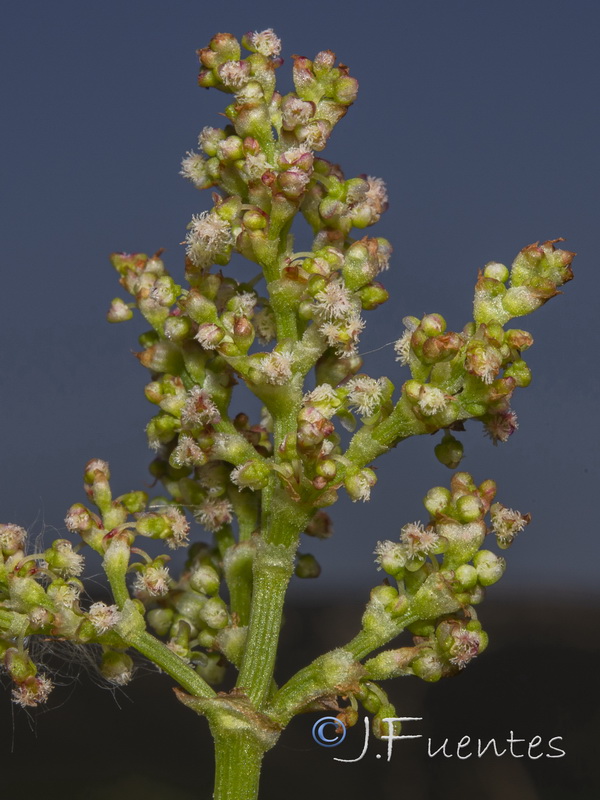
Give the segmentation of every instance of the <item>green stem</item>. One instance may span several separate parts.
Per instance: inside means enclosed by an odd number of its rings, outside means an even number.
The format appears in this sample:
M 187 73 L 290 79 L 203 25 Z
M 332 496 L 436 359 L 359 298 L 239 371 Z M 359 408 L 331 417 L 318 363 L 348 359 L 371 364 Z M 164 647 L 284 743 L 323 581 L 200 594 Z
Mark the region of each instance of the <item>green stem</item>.
M 277 485 L 278 479 L 274 476 L 272 483 L 263 493 L 263 507 L 266 517 L 260 542 L 253 566 L 253 593 L 247 644 L 237 683 L 238 687 L 243 688 L 255 707 L 260 710 L 266 701 L 271 688 L 286 590 L 293 571 L 295 554 L 300 533 L 306 525 L 310 514 L 300 504 L 295 502 Z
M 396 405 L 390 415 L 384 421 L 373 427 L 364 426 L 354 435 L 344 456 L 352 461 L 355 465 L 360 467 L 365 466 L 384 453 L 400 441 L 414 435 L 428 433 L 427 427 L 416 418 L 409 403 L 403 396 Z
M 162 642 L 143 629 L 145 623 L 143 615 L 131 600 L 126 583 L 126 572 L 129 561 L 129 550 L 123 547 L 117 558 L 108 553 L 105 557 L 103 565 L 115 600 L 121 610 L 128 615 L 131 623 L 118 631 L 125 642 L 142 654 L 176 680 L 179 685 L 195 696 L 204 697 L 214 697 L 215 693 L 205 681 L 184 661 Z
M 207 698 L 214 697 L 216 694 L 202 678 L 177 655 L 173 652 L 162 642 L 144 630 L 143 632 L 134 633 L 126 639 L 127 643 L 159 667 L 164 672 L 168 674 L 184 689 L 194 696 Z
M 222 729 L 212 726 L 215 743 L 216 773 L 213 800 L 256 800 L 258 796 L 259 780 L 264 748 L 248 730 Z

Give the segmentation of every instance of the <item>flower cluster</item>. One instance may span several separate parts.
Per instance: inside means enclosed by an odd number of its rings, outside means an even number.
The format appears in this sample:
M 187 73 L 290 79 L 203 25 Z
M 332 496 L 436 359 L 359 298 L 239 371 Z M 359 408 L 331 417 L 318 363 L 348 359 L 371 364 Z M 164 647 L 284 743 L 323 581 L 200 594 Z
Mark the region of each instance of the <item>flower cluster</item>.
M 272 29 L 247 33 L 241 40 L 220 32 L 200 51 L 199 85 L 227 93 L 226 126 L 202 128 L 196 149 L 185 155 L 180 173 L 198 189 L 214 188 L 212 208 L 194 214 L 185 232 L 185 284 L 178 284 L 167 270 L 161 254 L 115 253 L 110 258 L 129 301 L 115 297 L 107 314 L 110 322 L 127 321 L 137 307 L 150 328 L 139 337 L 138 361 L 151 373 L 144 394 L 156 410 L 145 431 L 155 456 L 149 471 L 166 493 L 150 501 L 145 491 L 112 496 L 108 463 L 94 458 L 84 468 L 84 489 L 90 505 L 73 504 L 64 519 L 68 534 L 39 553 L 26 553 L 26 531 L 13 524 L 0 526 L 0 662 L 14 683 L 13 700 L 26 707 L 46 701 L 53 684 L 34 664 L 26 646 L 35 634 L 95 646 L 102 675 L 115 685 L 125 685 L 133 675 L 132 649 L 146 656 L 180 683 L 178 699 L 208 717 L 219 748 L 232 747 L 216 764 L 227 764 L 235 781 L 240 764 L 256 764 L 294 714 L 309 708 L 335 709 L 342 724 L 356 723 L 358 701 L 373 715 L 376 735 L 387 733 L 384 720 L 396 714 L 377 680 L 411 674 L 432 682 L 463 669 L 488 643 L 474 610 L 505 569 L 504 559 L 482 545 L 492 531 L 500 548 L 506 549 L 530 519 L 494 501 L 496 488 L 492 480 L 476 485 L 469 473 L 456 472 L 448 489 L 436 486 L 424 498 L 429 521 L 406 523 L 396 541 L 379 541 L 375 551 L 378 565 L 389 577 L 372 591 L 358 635 L 346 645 L 320 657 L 279 688 L 272 679 L 286 587 L 291 577 L 315 578 L 321 570 L 314 556 L 299 550 L 301 534 L 324 539 L 333 533 L 327 510 L 345 489 L 352 501 L 369 501 L 377 478 L 372 462 L 408 437 L 442 432 L 434 452 L 442 463 L 455 470 L 464 450 L 455 435 L 470 418 L 481 421 L 494 443 L 505 442 L 518 426 L 511 402 L 515 389 L 529 385 L 532 375 L 522 355 L 534 341 L 527 331 L 506 327 L 511 320 L 536 310 L 570 280 L 573 254 L 555 247 L 559 239 L 523 248 L 509 269 L 493 261 L 477 277 L 472 321 L 453 333 L 439 313 L 407 318 L 394 348 L 400 365 L 392 379 L 366 373 L 358 347 L 366 315 L 389 299 L 380 277 L 390 268 L 392 248 L 387 239 L 364 234 L 389 207 L 385 182 L 368 174 L 347 178 L 340 167 L 321 157 L 332 131 L 356 99 L 358 84 L 330 50 L 312 58 L 293 56 L 294 91 L 282 95 L 276 87 L 282 45 Z M 99 554 L 115 602 L 86 602 L 82 582 L 85 548 Z M 231 398 L 240 382 L 261 402 L 260 419 L 238 410 Z M 295 250 L 293 222 L 302 216 L 311 230 L 310 250 Z M 240 672 L 235 689 L 218 695 L 210 686 L 224 681 L 227 661 Z M 166 551 L 189 547 L 182 575 L 171 575 Z M 370 656 L 408 629 L 414 644 Z M 234 255 L 256 266 L 249 273 L 223 274 Z M 241 730 L 246 758 L 233 755 Z M 212 541 L 197 541 L 195 526 L 203 527 Z

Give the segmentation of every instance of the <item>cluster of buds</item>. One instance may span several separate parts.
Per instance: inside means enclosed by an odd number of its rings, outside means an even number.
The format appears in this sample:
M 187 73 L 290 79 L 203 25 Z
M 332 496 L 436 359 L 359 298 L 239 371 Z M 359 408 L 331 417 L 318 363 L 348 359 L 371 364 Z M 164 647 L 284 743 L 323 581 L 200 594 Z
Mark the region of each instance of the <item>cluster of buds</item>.
M 78 504 L 69 509 L 66 526 L 101 554 L 108 575 L 132 575 L 131 590 L 146 612 L 148 622 L 157 635 L 166 639 L 167 646 L 183 659 L 196 667 L 199 674 L 211 684 L 223 679 L 225 662 L 222 653 L 235 658 L 235 643 L 240 620 L 220 596 L 224 572 L 229 579 L 237 570 L 249 569 L 247 563 L 240 565 L 239 553 L 236 561 L 233 549 L 211 547 L 197 542 L 190 548 L 186 569 L 178 580 L 169 573 L 167 554 L 152 557 L 137 545 L 138 536 L 161 541 L 171 549 L 187 546 L 190 525 L 180 508 L 159 499 L 149 504 L 145 493 L 134 492 L 112 499 L 108 482 L 110 476 L 107 463 L 94 459 L 85 468 L 85 485 L 87 493 L 98 508 L 99 515 Z M 223 494 L 230 472 L 222 463 L 212 463 L 199 470 L 197 482 L 180 479 L 174 483 L 173 492 L 187 490 L 186 500 L 195 510 L 196 519 L 215 535 L 230 527 L 232 507 Z M 128 655 L 114 646 L 103 653 L 101 672 L 115 683 L 126 683 L 132 672 Z M 117 607 L 96 602 L 86 615 L 98 635 L 119 627 L 120 613 Z M 249 544 L 243 557 L 248 561 Z M 224 566 L 223 552 L 227 552 Z
M 461 428 L 462 420 L 471 417 L 480 419 L 494 444 L 505 442 L 518 427 L 516 415 L 509 404 L 515 388 L 528 386 L 531 380 L 531 372 L 521 354 L 533 344 L 533 337 L 527 331 L 503 327 L 513 318 L 530 313 L 558 292 L 558 287 L 573 277 L 570 264 L 575 254 L 555 248 L 555 240 L 526 247 L 518 254 L 510 270 L 497 262 L 489 263 L 480 274 L 475 290 L 474 319 L 459 332 L 447 332 L 445 319 L 438 314 L 429 314 L 420 319 L 409 317 L 404 318 L 405 330 L 395 346 L 398 361 L 410 368 L 413 377 L 403 386 L 403 391 L 415 414 L 429 430 Z M 461 447 L 447 430 L 444 445 L 435 450 L 442 462 L 453 468 L 459 463 L 462 452 Z
M 365 664 L 369 679 L 381 679 L 413 674 L 431 682 L 456 672 L 486 648 L 487 639 L 472 607 L 483 601 L 485 588 L 497 582 L 505 571 L 505 560 L 490 550 L 482 549 L 487 536 L 495 532 L 498 545 L 505 548 L 529 521 L 529 516 L 506 508 L 494 500 L 497 486 L 489 479 L 477 486 L 468 472 L 457 472 L 452 478 L 450 488 L 435 487 L 427 493 L 423 503 L 431 518 L 427 526 L 415 521 L 403 527 L 398 541 L 379 541 L 375 552 L 377 564 L 397 583 L 397 588 L 387 583 L 374 589 L 363 620 L 364 629 L 376 631 L 395 619 L 406 621 L 414 637 L 414 646 L 383 652 Z
M 106 647 L 123 644 L 116 630 L 120 621 L 120 615 L 116 606 L 99 602 L 93 603 L 86 611 L 81 602 L 83 587 L 80 577 L 84 568 L 84 560 L 79 551 L 84 543 L 74 546 L 67 539 L 58 539 L 42 552 L 26 553 L 27 538 L 25 530 L 14 524 L 0 525 L 0 655 L 4 668 L 15 684 L 13 700 L 22 706 L 35 706 L 46 701 L 53 683 L 34 663 L 26 646 L 28 638 L 36 634 L 69 640 L 77 644 L 97 643 Z M 93 517 L 81 507 L 76 510 L 80 523 L 89 531 L 88 523 Z
M 461 617 L 446 616 L 436 623 L 419 624 L 411 627 L 418 632 L 413 636 L 414 645 L 385 651 L 365 662 L 366 673 L 370 680 L 379 680 L 412 675 L 416 676 L 427 682 L 435 682 L 442 678 L 454 675 L 487 648 L 488 638 L 478 620 Z

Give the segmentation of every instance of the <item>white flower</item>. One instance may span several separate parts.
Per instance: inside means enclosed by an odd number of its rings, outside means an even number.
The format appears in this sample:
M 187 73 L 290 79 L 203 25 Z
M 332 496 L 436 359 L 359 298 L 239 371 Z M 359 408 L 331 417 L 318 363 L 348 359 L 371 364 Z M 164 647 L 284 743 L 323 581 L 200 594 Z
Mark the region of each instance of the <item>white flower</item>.
M 232 517 L 233 508 L 230 502 L 225 499 L 208 499 L 203 502 L 195 513 L 195 516 L 206 529 L 212 532 L 218 531 L 226 524 L 232 523 L 233 515 Z
M 245 156 L 242 169 L 248 180 L 252 181 L 261 179 L 263 174 L 269 170 L 270 166 L 263 152 L 260 152 L 256 154 L 251 153 Z
M 367 177 L 368 188 L 365 195 L 367 204 L 379 215 L 384 211 L 388 203 L 388 197 L 386 183 L 380 178 L 368 176 Z
M 327 320 L 337 320 L 349 317 L 355 314 L 357 309 L 357 304 L 351 292 L 349 291 L 341 280 L 334 280 L 327 284 L 327 286 L 315 296 L 315 311 Z
M 281 42 L 273 30 L 270 28 L 260 32 L 256 31 L 246 34 L 246 38 L 251 46 L 259 53 L 266 57 L 275 57 L 279 55 L 281 51 Z
M 312 155 L 312 151 L 305 145 L 298 145 L 287 149 L 280 155 L 281 163 L 290 165 L 294 164 L 304 156 L 308 155 Z
M 488 418 L 485 423 L 485 428 L 484 432 L 490 437 L 495 445 L 499 441 L 505 443 L 509 438 L 519 427 L 516 414 L 512 409 L 508 411 L 496 414 Z
M 201 149 L 207 152 L 207 148 L 211 151 L 210 154 L 214 155 L 213 151 L 217 140 L 218 141 L 225 137 L 225 133 L 221 129 L 209 126 L 205 126 L 201 131 L 198 137 L 198 143 Z
M 102 602 L 95 602 L 90 608 L 88 612 L 88 617 L 98 634 L 102 634 L 114 628 L 121 621 L 121 614 L 116 605 L 108 605 Z
M 227 88 L 235 90 L 239 90 L 247 83 L 250 78 L 250 66 L 247 62 L 241 61 L 227 61 L 216 68 L 220 79 Z
M 253 311 L 258 299 L 256 295 L 252 292 L 243 292 L 233 296 L 228 303 L 228 307 L 238 316 L 251 317 Z
M 193 437 L 187 434 L 180 434 L 177 445 L 173 450 L 170 457 L 170 461 L 177 467 L 192 466 L 200 465 L 205 463 L 207 459 L 205 454 Z
M 15 552 L 23 548 L 27 535 L 26 530 L 18 525 L 9 523 L 10 524 L 0 524 L 0 550 L 5 550 L 9 552 Z
M 71 609 L 78 601 L 81 589 L 70 583 L 60 585 L 52 584 L 48 587 L 47 592 L 48 595 L 56 605 Z
M 376 477 L 374 471 L 367 468 L 346 478 L 345 485 L 352 502 L 360 501 L 365 502 L 370 501 L 371 491 L 376 482 Z
M 326 322 L 319 326 L 320 333 L 325 337 L 329 346 L 334 347 L 337 355 L 342 356 L 356 353 L 359 336 L 365 325 L 364 320 L 357 314 L 344 319 L 333 322 Z
M 312 117 L 315 109 L 312 103 L 293 96 L 286 96 L 282 103 L 282 118 L 284 130 L 292 130 L 301 125 L 305 125 Z
M 420 522 L 406 524 L 402 529 L 400 539 L 405 548 L 409 558 L 421 557 L 430 553 L 435 549 L 439 541 L 439 537 L 433 528 L 424 528 Z
M 448 403 L 448 398 L 440 389 L 427 385 L 423 385 L 420 391 L 418 405 L 423 414 L 430 416 L 435 414 L 444 409 Z
M 305 146 L 314 151 L 321 151 L 326 147 L 327 141 L 332 129 L 331 125 L 328 121 L 321 119 L 317 119 L 309 122 L 297 130 L 297 136 Z
M 345 384 L 348 391 L 347 399 L 349 404 L 350 409 L 355 409 L 363 416 L 370 416 L 376 411 L 381 402 L 383 390 L 386 384 L 385 379 L 381 378 L 376 380 L 366 376 L 362 375 L 351 379 Z
M 230 224 L 214 213 L 206 211 L 198 215 L 193 215 L 185 241 L 187 245 L 186 251 L 189 258 L 196 266 L 201 267 L 209 266 L 217 255 L 233 244 L 233 234 Z
M 207 350 L 211 350 L 216 349 L 223 338 L 223 333 L 220 327 L 214 323 L 203 323 L 199 328 L 194 338 L 198 341 L 203 348 Z
M 291 365 L 293 360 L 289 354 L 277 351 L 273 351 L 261 359 L 258 368 L 264 377 L 267 383 L 274 385 L 282 385 L 286 383 L 291 379 L 292 375 Z
M 17 704 L 23 707 L 34 707 L 46 701 L 53 688 L 53 683 L 46 675 L 38 675 L 27 679 L 23 683 L 19 683 L 12 691 L 12 701 Z
M 211 183 L 206 170 L 206 162 L 202 155 L 192 151 L 188 151 L 182 161 L 181 166 L 180 174 L 191 181 L 197 188 L 205 188 L 207 183 Z
M 167 540 L 168 546 L 172 549 L 188 545 L 188 536 L 190 526 L 184 514 L 176 506 L 169 506 L 160 511 L 170 524 L 171 534 Z
M 316 407 L 321 414 L 328 419 L 332 418 L 341 405 L 341 402 L 335 389 L 327 383 L 323 383 L 304 395 L 303 400 L 303 405 Z
M 364 177 L 364 184 L 353 187 L 348 194 L 347 198 L 348 210 L 352 216 L 368 216 L 370 225 L 378 221 L 382 213 L 386 210 L 388 201 L 386 186 L 382 179 L 370 176 Z
M 390 574 L 396 573 L 405 565 L 406 559 L 406 554 L 404 549 L 401 544 L 388 540 L 377 542 L 374 553 L 376 556 L 375 562 L 379 565 L 377 569 L 383 569 Z
M 475 657 L 479 654 L 480 640 L 476 632 L 469 631 L 463 628 L 460 628 L 452 633 L 453 642 L 450 649 L 450 662 L 462 669 Z
M 507 545 L 510 544 L 517 534 L 525 528 L 529 521 L 529 517 L 517 511 L 508 508 L 499 503 L 495 503 L 491 506 L 490 515 L 493 529 L 498 538 L 498 543 Z
M 304 404 L 326 403 L 338 401 L 338 397 L 335 389 L 329 383 L 324 383 L 319 385 L 309 392 L 304 395 L 303 400 Z
M 395 342 L 394 347 L 397 356 L 396 361 L 399 361 L 403 366 L 408 364 L 410 356 L 411 340 L 413 331 L 406 329 L 400 338 Z
M 169 584 L 170 578 L 168 569 L 164 566 L 154 566 L 150 565 L 143 568 L 136 576 L 134 583 L 134 592 L 141 594 L 147 593 L 152 596 L 163 596 L 167 594 L 169 590 Z
M 276 324 L 274 315 L 270 307 L 264 307 L 257 312 L 253 318 L 253 324 L 259 340 L 263 345 L 273 340 L 276 336 Z
M 219 412 L 210 395 L 207 391 L 196 385 L 187 393 L 186 400 L 181 412 L 181 420 L 184 426 L 189 427 L 199 427 L 218 422 L 220 418 Z
M 68 577 L 79 576 L 83 571 L 85 563 L 84 557 L 74 551 L 71 543 L 67 540 L 56 540 L 53 544 L 53 549 L 56 553 L 56 562 L 54 566 L 56 570 L 63 577 Z

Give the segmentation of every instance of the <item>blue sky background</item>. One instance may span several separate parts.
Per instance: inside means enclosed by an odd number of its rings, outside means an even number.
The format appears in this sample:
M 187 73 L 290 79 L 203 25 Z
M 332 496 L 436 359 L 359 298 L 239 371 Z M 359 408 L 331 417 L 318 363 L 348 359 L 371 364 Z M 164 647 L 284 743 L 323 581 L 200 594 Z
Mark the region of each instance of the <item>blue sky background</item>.
M 91 456 L 110 460 L 116 493 L 141 487 L 148 481 L 145 425 L 154 410 L 142 396 L 147 374 L 131 355 L 142 323 L 108 326 L 103 316 L 120 287 L 106 257 L 113 249 L 152 252 L 161 247 L 175 277 L 183 274 L 182 238 L 190 216 L 210 206 L 209 193 L 199 193 L 178 175 L 180 160 L 204 125 L 219 125 L 224 95 L 198 89 L 196 48 L 205 46 L 213 33 L 274 27 L 283 40 L 285 63 L 279 72 L 284 90 L 290 90 L 290 56 L 331 48 L 360 82 L 359 100 L 335 131 L 325 157 L 340 163 L 348 176 L 366 172 L 387 180 L 391 208 L 373 232 L 390 238 L 396 250 L 384 282 L 393 300 L 369 316 L 361 350 L 373 350 L 399 337 L 403 315 L 441 312 L 455 330 L 469 320 L 476 271 L 491 259 L 509 263 L 523 245 L 562 235 L 576 252 L 575 279 L 558 298 L 521 323 L 537 340 L 527 359 L 534 372 L 534 383 L 514 396 L 521 428 L 507 445 L 494 448 L 474 423 L 463 437 L 468 452 L 462 466 L 478 479 L 496 478 L 501 502 L 533 514 L 533 523 L 508 554 L 509 568 L 497 592 L 597 593 L 598 401 L 598 181 L 600 126 L 598 103 L 600 5 L 594 2 L 382 2 L 218 2 L 138 0 L 19 2 L 5 8 L 1 49 L 3 132 L 1 178 L 4 191 L 1 283 L 0 518 L 40 531 L 45 525 L 62 534 L 65 508 L 82 499 L 81 470 Z M 431 486 L 448 482 L 450 474 L 433 456 L 435 437 L 409 440 L 379 462 L 379 481 L 370 504 L 354 505 L 344 500 L 332 509 L 337 533 L 329 542 L 309 542 L 324 568 L 321 580 L 302 584 L 308 598 L 330 589 L 355 598 L 379 580 L 371 555 L 377 539 L 396 537 L 403 523 L 424 517 L 420 499 Z M 375 377 L 387 373 L 399 386 L 406 378 L 388 346 L 367 357 L 365 368 Z

